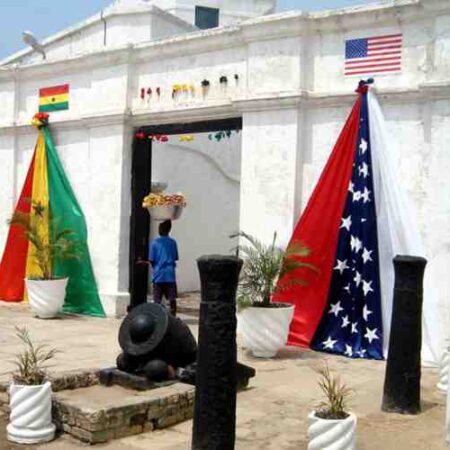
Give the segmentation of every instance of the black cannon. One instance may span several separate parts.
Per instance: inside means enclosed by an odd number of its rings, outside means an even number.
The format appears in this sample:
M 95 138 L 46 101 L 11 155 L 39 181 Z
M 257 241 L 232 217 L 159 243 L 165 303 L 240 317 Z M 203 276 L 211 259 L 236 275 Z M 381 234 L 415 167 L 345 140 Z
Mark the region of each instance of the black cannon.
M 197 343 L 188 326 L 180 319 L 173 316 L 162 306 L 154 303 L 146 303 L 138 306 L 129 312 L 120 326 L 118 339 L 122 351 L 116 359 L 116 367 L 100 370 L 100 383 L 107 386 L 115 384 L 134 389 L 143 390 L 155 388 L 155 383 L 177 380 L 192 385 L 196 385 L 197 359 Z M 254 368 L 237 363 L 237 388 L 241 389 L 247 386 L 250 378 L 255 375 Z
M 138 388 L 146 388 L 151 387 L 151 382 L 158 382 L 175 379 L 177 369 L 183 368 L 196 362 L 197 354 L 197 346 L 196 341 L 189 328 L 183 321 L 169 314 L 163 306 L 152 303 L 146 303 L 136 307 L 124 318 L 119 331 L 119 343 L 122 351 L 116 359 L 117 368 L 122 374 L 112 369 L 106 369 L 103 373 L 103 384 L 112 384 L 116 382 Z M 124 377 L 123 372 L 132 376 Z

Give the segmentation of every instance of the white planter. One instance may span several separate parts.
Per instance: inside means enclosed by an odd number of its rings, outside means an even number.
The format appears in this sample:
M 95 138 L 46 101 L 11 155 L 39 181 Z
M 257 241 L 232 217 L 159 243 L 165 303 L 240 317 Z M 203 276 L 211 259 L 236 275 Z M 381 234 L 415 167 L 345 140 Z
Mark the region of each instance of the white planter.
M 26 286 L 28 295 L 28 299 L 31 311 L 40 318 L 46 319 L 56 317 L 62 310 L 66 292 L 66 287 L 68 282 L 68 278 L 63 279 L 47 280 L 34 280 L 26 279 Z
M 30 444 L 43 442 L 47 442 L 53 439 L 55 434 L 55 426 L 52 422 L 52 391 L 50 381 L 41 385 L 29 386 L 11 384 L 10 389 L 10 421 L 7 427 L 7 437 L 9 441 L 24 444 Z
M 449 373 L 450 353 L 449 348 L 450 344 L 450 340 L 446 340 L 446 344 L 441 357 L 440 367 L 439 382 L 437 383 L 437 387 L 440 393 L 447 396 L 448 384 Z
M 440 365 L 440 368 L 439 381 L 437 385 L 439 392 L 446 396 L 447 392 L 448 386 L 449 368 L 450 356 L 448 349 L 445 349 L 443 353 Z
M 307 416 L 309 421 L 308 436 L 308 450 L 352 450 L 355 448 L 356 440 L 356 428 L 357 420 L 355 415 L 351 413 L 346 419 L 338 420 L 332 420 L 322 419 L 316 416 L 314 411 Z
M 286 343 L 290 324 L 292 320 L 294 312 L 294 305 L 289 306 L 274 308 L 252 307 L 246 308 L 238 313 L 238 330 L 242 337 L 244 347 L 250 349 L 253 355 L 257 357 L 268 358 L 274 357 L 277 353 Z

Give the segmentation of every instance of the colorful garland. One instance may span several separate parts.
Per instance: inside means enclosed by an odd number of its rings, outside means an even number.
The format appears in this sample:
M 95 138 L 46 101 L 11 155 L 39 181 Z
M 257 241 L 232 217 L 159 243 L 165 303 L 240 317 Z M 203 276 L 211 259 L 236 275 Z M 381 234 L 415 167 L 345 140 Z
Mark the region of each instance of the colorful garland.
M 47 127 L 49 123 L 49 114 L 48 114 L 44 112 L 39 112 L 34 115 L 32 119 L 31 124 L 37 128 L 40 129 L 43 127 Z

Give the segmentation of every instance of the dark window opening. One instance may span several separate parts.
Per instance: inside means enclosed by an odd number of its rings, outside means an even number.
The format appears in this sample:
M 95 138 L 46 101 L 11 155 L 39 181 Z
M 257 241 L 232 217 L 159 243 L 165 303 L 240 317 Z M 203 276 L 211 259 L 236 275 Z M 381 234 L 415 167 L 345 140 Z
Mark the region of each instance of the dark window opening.
M 219 9 L 199 6 L 195 6 L 195 24 L 198 28 L 203 29 L 207 29 L 214 28 L 219 26 Z

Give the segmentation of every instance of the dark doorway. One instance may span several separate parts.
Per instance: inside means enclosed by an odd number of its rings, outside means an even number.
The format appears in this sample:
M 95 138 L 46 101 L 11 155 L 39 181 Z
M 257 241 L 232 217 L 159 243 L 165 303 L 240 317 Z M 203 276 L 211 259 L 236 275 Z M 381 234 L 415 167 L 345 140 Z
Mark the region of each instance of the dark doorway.
M 150 215 L 142 206 L 142 200 L 148 194 L 151 185 L 152 143 L 151 135 L 167 135 L 200 133 L 242 129 L 242 118 L 236 118 L 228 119 L 198 122 L 151 126 L 146 126 L 135 130 L 132 148 L 132 163 L 131 186 L 132 201 L 130 223 L 129 281 L 130 301 L 130 309 L 147 301 L 147 293 L 149 272 L 147 265 L 137 264 L 138 259 L 148 260 L 148 252 L 150 225 Z

